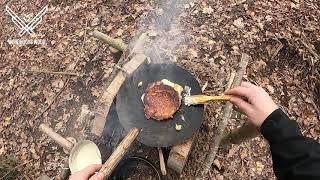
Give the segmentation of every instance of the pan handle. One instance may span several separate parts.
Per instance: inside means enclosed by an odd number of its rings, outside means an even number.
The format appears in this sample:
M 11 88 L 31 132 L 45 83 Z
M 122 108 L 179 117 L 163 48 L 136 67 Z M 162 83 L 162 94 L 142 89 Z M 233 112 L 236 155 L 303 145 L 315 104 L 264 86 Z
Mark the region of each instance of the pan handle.
M 102 172 L 107 180 L 108 176 L 109 177 L 114 169 L 118 164 L 128 150 L 131 145 L 134 141 L 138 135 L 140 131 L 140 129 L 136 128 L 131 128 L 128 133 L 115 150 L 108 159 L 103 165 L 99 172 Z

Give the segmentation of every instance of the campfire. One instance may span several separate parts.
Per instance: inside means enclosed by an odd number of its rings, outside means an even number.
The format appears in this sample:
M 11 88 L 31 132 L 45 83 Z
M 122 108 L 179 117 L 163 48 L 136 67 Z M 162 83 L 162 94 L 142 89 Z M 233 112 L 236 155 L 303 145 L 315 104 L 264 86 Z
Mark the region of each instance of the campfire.
M 127 133 L 123 139 L 111 155 L 106 161 L 100 171 L 104 173 L 106 177 L 110 177 L 117 166 L 124 166 L 126 163 L 120 163 L 127 151 L 136 139 L 147 146 L 158 148 L 162 175 L 166 175 L 166 166 L 170 167 L 178 172 L 181 172 L 186 162 L 193 143 L 193 136 L 200 127 L 203 119 L 203 104 L 209 101 L 216 100 L 229 100 L 231 97 L 223 96 L 208 96 L 202 95 L 202 90 L 196 79 L 186 70 L 173 64 L 153 63 L 143 50 L 144 45 L 148 38 L 146 33 L 141 34 L 138 40 L 128 45 L 123 44 L 123 42 L 110 37 L 95 30 L 92 35 L 103 40 L 113 47 L 124 52 L 118 63 L 115 67 L 106 86 L 106 90 L 102 98 L 106 108 L 105 121 L 110 110 L 115 109 L 118 116 L 118 121 Z M 148 120 L 144 112 L 144 105 L 141 100 L 149 84 L 159 81 L 162 79 L 166 86 L 171 87 L 177 91 L 181 102 L 183 93 L 185 103 L 182 103 L 180 107 L 170 120 L 156 121 L 158 120 Z M 74 145 L 67 140 L 45 128 L 40 128 L 71 153 L 69 163 L 70 168 L 74 166 L 81 167 L 94 163 L 99 163 L 101 155 L 97 153 L 97 158 L 93 158 L 85 162 L 78 162 L 74 152 L 88 151 L 93 151 L 96 147 L 93 142 L 85 141 L 92 144 L 90 148 L 85 149 L 84 146 Z M 100 137 L 107 123 L 107 121 L 102 122 L 99 118 L 99 122 L 95 121 L 92 127 L 92 133 Z M 209 165 L 213 160 L 214 156 L 223 136 L 219 135 L 220 139 L 215 143 L 209 156 Z M 167 166 L 165 163 L 162 147 L 171 147 Z M 248 55 L 243 55 L 239 75 L 243 76 L 243 70 L 246 66 L 248 59 Z M 226 116 L 224 120 L 230 116 L 231 104 L 224 109 Z M 220 128 L 221 132 L 225 127 L 224 123 Z M 149 163 L 149 168 L 153 169 L 152 163 Z M 239 78 L 234 84 L 240 83 Z M 142 162 L 146 162 L 146 160 L 138 159 Z M 73 161 L 80 164 L 73 165 Z M 113 107 L 116 101 L 116 108 Z

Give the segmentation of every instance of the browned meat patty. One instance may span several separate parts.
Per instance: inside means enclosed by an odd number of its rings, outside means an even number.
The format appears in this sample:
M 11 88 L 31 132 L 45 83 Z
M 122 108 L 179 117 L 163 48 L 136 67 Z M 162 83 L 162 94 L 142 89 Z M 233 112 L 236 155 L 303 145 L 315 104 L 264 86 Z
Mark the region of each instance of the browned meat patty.
M 180 106 L 180 100 L 179 95 L 172 87 L 165 85 L 160 81 L 158 81 L 148 85 L 148 87 L 145 92 L 144 99 L 144 110 L 146 118 L 148 119 L 152 118 L 160 121 L 163 120 L 167 119 L 172 118 L 174 114 L 178 109 Z

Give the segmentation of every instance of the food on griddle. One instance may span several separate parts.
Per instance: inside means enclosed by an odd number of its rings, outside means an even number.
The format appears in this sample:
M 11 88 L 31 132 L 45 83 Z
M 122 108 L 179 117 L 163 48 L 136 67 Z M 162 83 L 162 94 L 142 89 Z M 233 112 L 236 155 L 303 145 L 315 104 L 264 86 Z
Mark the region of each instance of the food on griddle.
M 162 79 L 161 82 L 166 85 L 171 87 L 174 88 L 175 91 L 178 92 L 180 99 L 181 97 L 181 95 L 184 89 L 183 88 L 183 87 L 178 84 L 176 84 L 166 79 Z
M 182 125 L 178 124 L 175 124 L 175 127 L 176 131 L 180 131 L 182 129 Z
M 181 96 L 179 92 L 175 90 L 175 88 L 165 84 L 161 81 L 156 81 L 156 82 L 149 84 L 142 98 L 143 99 L 145 116 L 148 119 L 152 118 L 159 121 L 167 119 L 172 118 L 175 112 L 179 109 L 181 102 Z

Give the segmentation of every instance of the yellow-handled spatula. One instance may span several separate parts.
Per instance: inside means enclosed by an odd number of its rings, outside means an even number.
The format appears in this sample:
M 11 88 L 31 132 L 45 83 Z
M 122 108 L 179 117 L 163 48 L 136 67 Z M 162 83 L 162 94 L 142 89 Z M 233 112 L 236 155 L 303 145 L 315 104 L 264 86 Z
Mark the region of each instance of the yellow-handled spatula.
M 184 101 L 185 105 L 189 106 L 191 105 L 204 104 L 210 101 L 229 101 L 231 98 L 231 96 L 226 95 L 216 96 L 200 95 L 192 95 L 190 96 L 186 96 L 184 97 Z
M 231 98 L 231 96 L 225 95 L 217 96 L 199 95 L 190 95 L 191 89 L 189 86 L 185 86 L 185 88 L 182 88 L 182 86 L 178 84 L 176 84 L 166 79 L 162 79 L 161 82 L 166 85 L 172 87 L 178 93 L 180 98 L 182 97 L 182 93 L 184 90 L 185 94 L 183 100 L 186 106 L 201 104 L 204 104 L 210 101 L 229 101 Z M 143 100 L 143 97 L 142 98 Z

